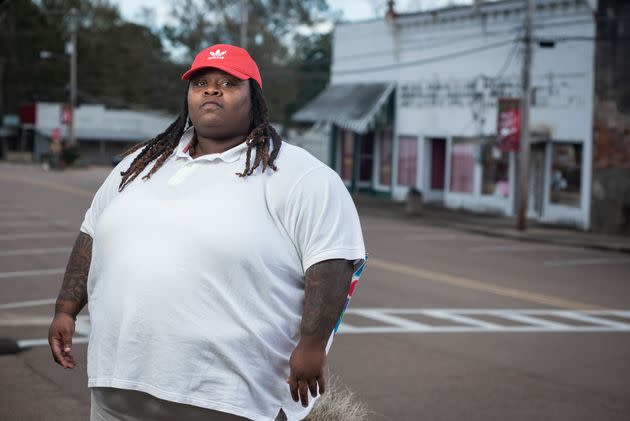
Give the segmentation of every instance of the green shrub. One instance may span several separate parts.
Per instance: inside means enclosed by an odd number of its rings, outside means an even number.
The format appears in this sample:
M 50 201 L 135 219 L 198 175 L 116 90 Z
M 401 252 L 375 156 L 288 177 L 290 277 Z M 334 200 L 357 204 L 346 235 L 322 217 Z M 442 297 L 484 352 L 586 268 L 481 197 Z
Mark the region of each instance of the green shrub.
M 66 165 L 70 166 L 79 159 L 80 155 L 79 147 L 78 145 L 74 145 L 72 146 L 68 146 L 64 147 L 61 154 L 61 158 L 66 164 Z

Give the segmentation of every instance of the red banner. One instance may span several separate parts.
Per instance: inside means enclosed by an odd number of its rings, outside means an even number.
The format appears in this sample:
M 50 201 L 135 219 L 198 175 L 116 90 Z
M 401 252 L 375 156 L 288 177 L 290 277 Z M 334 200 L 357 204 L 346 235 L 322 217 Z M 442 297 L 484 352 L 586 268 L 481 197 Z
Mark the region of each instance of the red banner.
M 520 99 L 516 98 L 499 98 L 498 103 L 497 141 L 498 147 L 502 152 L 518 151 L 519 147 L 521 131 L 520 104 Z

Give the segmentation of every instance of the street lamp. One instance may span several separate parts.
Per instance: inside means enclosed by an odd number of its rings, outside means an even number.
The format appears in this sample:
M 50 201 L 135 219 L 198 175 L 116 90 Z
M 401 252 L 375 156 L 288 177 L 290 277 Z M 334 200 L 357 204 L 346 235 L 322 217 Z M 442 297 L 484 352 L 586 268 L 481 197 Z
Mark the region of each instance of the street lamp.
M 53 57 L 54 55 L 58 55 L 57 54 L 49 51 L 40 51 L 39 54 L 41 59 L 49 59 Z
M 68 128 L 68 140 L 67 145 L 72 146 L 76 145 L 75 132 L 75 126 L 74 117 L 76 105 L 77 91 L 77 38 L 78 20 L 77 22 L 78 13 L 74 8 L 70 10 L 70 41 L 66 45 L 66 54 L 55 53 L 50 51 L 43 50 L 39 52 L 40 59 L 48 59 L 68 55 L 70 56 L 70 88 L 69 93 L 70 115 L 67 122 Z
M 70 56 L 70 99 L 71 117 L 68 126 L 69 131 L 68 142 L 68 146 L 72 147 L 76 145 L 75 132 L 75 113 L 77 93 L 77 40 L 78 18 L 78 14 L 77 9 L 74 8 L 70 10 L 70 41 L 66 47 L 66 51 Z

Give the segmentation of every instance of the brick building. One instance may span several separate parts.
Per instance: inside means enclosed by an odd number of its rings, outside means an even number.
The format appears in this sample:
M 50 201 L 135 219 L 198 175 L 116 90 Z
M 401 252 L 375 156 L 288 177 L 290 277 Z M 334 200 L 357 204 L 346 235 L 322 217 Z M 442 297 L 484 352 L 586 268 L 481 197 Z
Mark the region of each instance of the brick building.
M 619 0 L 600 0 L 597 13 L 597 38 L 594 119 L 591 214 L 591 230 L 602 232 L 630 234 L 630 55 L 628 46 L 630 42 L 630 2 Z

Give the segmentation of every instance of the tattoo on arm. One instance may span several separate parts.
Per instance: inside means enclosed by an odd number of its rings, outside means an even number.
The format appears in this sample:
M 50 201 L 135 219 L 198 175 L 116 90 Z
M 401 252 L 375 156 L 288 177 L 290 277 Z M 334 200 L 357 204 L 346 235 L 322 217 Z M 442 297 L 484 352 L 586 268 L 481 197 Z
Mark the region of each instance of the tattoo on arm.
M 305 298 L 303 315 L 301 323 L 301 335 L 306 336 L 316 336 L 326 340 L 330 335 L 342 312 L 352 279 L 353 265 L 351 261 L 340 259 L 322 261 L 310 267 L 305 274 Z
M 67 265 L 63 282 L 56 302 L 55 313 L 63 312 L 72 315 L 75 319 L 77 315 L 87 303 L 87 282 L 92 254 L 92 237 L 80 231 L 75 243 Z

